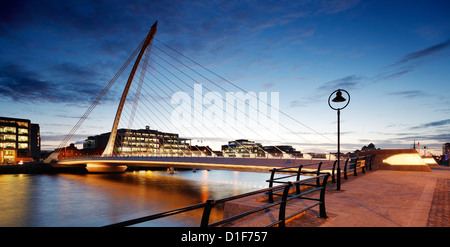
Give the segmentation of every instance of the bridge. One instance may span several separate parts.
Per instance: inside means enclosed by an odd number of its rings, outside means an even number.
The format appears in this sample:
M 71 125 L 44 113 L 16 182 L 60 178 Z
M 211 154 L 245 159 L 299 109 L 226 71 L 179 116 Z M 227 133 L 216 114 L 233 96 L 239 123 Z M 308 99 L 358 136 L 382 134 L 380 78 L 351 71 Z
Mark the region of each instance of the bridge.
M 142 156 L 140 157 L 95 157 L 59 160 L 56 166 L 62 167 L 67 166 L 75 166 L 84 167 L 90 172 L 124 172 L 128 166 L 139 167 L 156 167 L 198 169 L 209 169 L 240 171 L 263 172 L 267 172 L 271 169 L 281 167 L 287 167 L 311 164 L 311 159 L 289 159 L 257 158 L 204 157 L 174 156 Z M 332 161 L 324 159 L 315 159 L 314 162 L 323 162 L 325 171 L 331 169 Z M 309 168 L 314 170 L 317 168 Z M 309 170 L 307 168 L 303 170 Z
M 267 94 L 247 92 L 241 87 L 227 80 L 179 52 L 165 43 L 156 39 L 157 22 L 155 22 L 144 39 L 67 135 L 55 151 L 45 162 L 52 162 L 57 166 L 83 166 L 90 172 L 122 172 L 129 166 L 161 167 L 207 169 L 243 170 L 248 171 L 266 171 L 275 167 L 287 167 L 312 163 L 312 158 L 304 159 L 288 153 L 277 143 L 273 143 L 273 138 L 281 139 L 287 143 L 292 143 L 294 139 L 284 138 L 272 129 L 274 124 L 296 140 L 301 139 L 304 144 L 315 145 L 298 133 L 300 127 L 309 132 L 325 138 L 330 144 L 335 142 L 279 109 L 277 94 L 270 95 L 270 103 Z M 134 61 L 121 97 L 107 142 L 102 154 L 95 157 L 77 157 L 73 158 L 59 157 L 59 152 L 64 149 L 77 131 L 106 94 L 129 66 Z M 257 136 L 261 142 L 272 144 L 272 152 L 257 143 L 250 147 L 241 142 L 225 145 L 227 150 L 240 150 L 246 157 L 233 157 L 229 153 L 205 155 L 197 145 L 186 144 L 186 140 L 213 140 L 222 141 L 231 139 L 231 134 L 219 133 L 224 129 L 220 126 L 224 122 L 230 122 L 230 118 L 233 122 L 227 126 L 235 136 L 246 137 L 250 135 Z M 166 137 L 167 133 L 163 133 L 157 138 L 158 131 L 149 132 L 142 140 L 150 140 L 145 144 L 137 144 L 128 132 L 118 134 L 119 128 L 130 129 L 135 123 L 148 128 L 149 122 L 153 126 L 173 132 L 174 130 L 190 137 L 182 142 L 178 136 Z M 243 97 L 234 97 L 230 104 L 227 91 L 234 89 L 239 91 Z M 194 99 L 186 98 L 185 90 L 193 89 Z M 226 93 L 226 102 L 222 103 L 223 97 L 212 88 Z M 198 68 L 209 73 L 208 77 L 197 71 Z M 197 124 L 201 123 L 195 130 L 185 127 Z M 329 164 L 330 159 L 314 160 L 315 162 L 322 161 Z M 287 124 L 288 119 L 293 123 L 294 129 Z M 219 83 L 209 77 L 219 78 Z M 235 101 L 243 107 L 234 106 Z M 134 89 L 135 94 L 127 98 Z M 155 46 L 154 39 L 160 44 Z M 122 114 L 127 111 L 125 118 Z M 279 116 L 283 117 L 281 122 Z M 122 145 L 128 143 L 127 147 Z

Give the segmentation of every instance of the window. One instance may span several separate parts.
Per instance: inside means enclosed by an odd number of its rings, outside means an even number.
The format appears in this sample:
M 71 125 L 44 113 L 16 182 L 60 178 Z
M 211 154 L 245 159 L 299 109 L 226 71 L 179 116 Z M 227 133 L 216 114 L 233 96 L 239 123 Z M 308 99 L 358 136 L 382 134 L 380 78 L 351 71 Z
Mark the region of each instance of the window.
M 1 127 L 0 130 L 0 132 L 5 133 L 16 133 L 16 128 L 14 127 Z
M 0 143 L 0 147 L 3 148 L 16 148 L 15 142 L 7 142 L 3 143 Z
M 19 143 L 18 146 L 19 149 L 28 149 L 28 143 Z
M 14 141 L 16 140 L 16 136 L 14 135 L 10 135 L 6 134 L 2 135 L 4 134 L 0 135 L 0 140 L 5 141 L 5 140 Z
M 26 122 L 17 122 L 18 126 L 23 127 L 28 127 L 28 123 Z
M 20 128 L 18 130 L 18 134 L 28 134 L 28 129 Z
M 28 142 L 28 136 L 18 136 L 18 141 L 21 142 Z

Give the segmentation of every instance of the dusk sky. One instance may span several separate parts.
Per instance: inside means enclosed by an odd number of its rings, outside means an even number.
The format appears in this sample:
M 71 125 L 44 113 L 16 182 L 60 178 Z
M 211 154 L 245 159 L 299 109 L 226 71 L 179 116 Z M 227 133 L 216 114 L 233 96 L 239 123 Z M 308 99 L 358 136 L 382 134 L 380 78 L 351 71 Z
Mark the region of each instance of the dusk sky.
M 250 1 L 150 1 L 81 1 L 14 0 L 0 2 L 0 116 L 30 119 L 34 123 L 40 124 L 43 150 L 52 149 L 59 144 L 147 34 L 152 24 L 158 20 L 158 28 L 152 50 L 157 55 L 172 48 L 225 79 L 219 79 L 177 53 L 179 58 L 217 79 L 217 84 L 224 85 L 230 82 L 249 92 L 279 92 L 279 110 L 297 120 L 291 121 L 280 114 L 280 127 L 273 136 L 266 131 L 258 130 L 263 137 L 254 136 L 249 132 L 217 136 L 218 143 L 241 138 L 255 140 L 266 144 L 293 144 L 299 151 L 336 152 L 336 112 L 328 107 L 327 98 L 338 87 L 347 90 L 351 96 L 350 104 L 341 113 L 342 151 L 352 151 L 373 142 L 377 148 L 410 148 L 415 140 L 428 147 L 433 154 L 441 154 L 442 143 L 450 142 L 450 4 L 449 0 L 405 1 L 346 0 Z M 110 131 L 119 100 L 128 75 L 125 73 L 77 132 L 71 142 L 80 142 L 88 136 Z M 191 129 L 187 131 L 159 123 L 154 117 L 149 125 L 154 129 L 176 133 L 208 145 L 214 136 Z M 144 129 L 146 121 L 143 113 L 134 127 Z M 159 57 L 150 55 L 150 65 L 155 67 Z M 236 92 L 237 88 L 223 86 L 228 90 Z M 187 94 L 193 95 L 192 90 L 186 89 Z M 207 87 L 208 82 L 199 82 Z

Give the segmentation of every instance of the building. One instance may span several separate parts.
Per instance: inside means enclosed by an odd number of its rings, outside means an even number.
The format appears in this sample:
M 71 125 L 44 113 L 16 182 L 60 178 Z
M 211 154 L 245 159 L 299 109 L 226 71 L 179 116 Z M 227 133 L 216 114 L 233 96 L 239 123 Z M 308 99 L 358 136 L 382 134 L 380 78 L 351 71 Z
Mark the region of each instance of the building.
M 155 154 L 176 154 L 181 155 L 186 154 L 186 155 L 190 154 L 190 144 L 187 142 L 191 139 L 180 138 L 178 134 L 161 132 L 156 130 L 151 130 L 147 125 L 145 129 L 118 129 L 114 149 L 114 154 L 118 156 L 147 156 Z M 88 137 L 84 142 L 83 149 L 86 151 L 94 149 L 105 148 L 110 136 L 110 132 Z
M 222 145 L 221 151 L 225 154 L 226 154 L 231 157 L 235 156 L 244 157 L 250 157 L 252 156 L 263 157 L 265 156 L 265 152 L 263 149 L 262 145 L 259 143 L 255 143 L 254 141 L 250 141 L 246 139 L 240 139 L 233 141 L 229 141 L 227 145 Z
M 281 145 L 277 146 L 265 146 L 263 147 L 264 151 L 265 151 L 273 156 L 282 156 L 283 153 L 288 154 L 295 157 L 302 158 L 303 156 L 304 155 L 300 152 L 302 151 L 296 151 L 292 146 L 288 145 Z
M 442 149 L 442 155 L 445 160 L 449 160 L 450 156 L 450 143 L 444 143 Z
M 78 158 L 85 156 L 86 156 L 86 153 L 81 150 L 79 150 L 72 142 L 69 146 L 64 148 L 59 151 L 58 159 Z
M 41 145 L 40 136 L 40 129 L 38 124 L 33 124 L 27 119 L 0 117 L 0 160 L 2 165 L 11 164 L 20 164 L 24 162 L 35 161 L 40 160 L 40 149 Z

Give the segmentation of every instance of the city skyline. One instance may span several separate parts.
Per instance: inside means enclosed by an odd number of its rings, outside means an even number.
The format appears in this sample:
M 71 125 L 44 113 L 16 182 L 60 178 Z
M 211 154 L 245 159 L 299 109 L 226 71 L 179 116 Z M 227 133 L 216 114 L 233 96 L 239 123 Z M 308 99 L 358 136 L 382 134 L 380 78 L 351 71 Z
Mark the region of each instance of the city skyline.
M 0 31 L 4 34 L 0 38 L 0 72 L 1 116 L 31 119 L 41 125 L 42 150 L 55 148 L 85 111 L 144 37 L 153 23 L 158 20 L 157 40 L 177 50 L 246 91 L 261 92 L 279 92 L 280 110 L 306 126 L 288 125 L 305 139 L 291 141 L 302 152 L 311 148 L 310 142 L 321 151 L 335 152 L 336 126 L 336 113 L 327 106 L 329 93 L 341 87 L 351 93 L 351 102 L 341 115 L 341 151 L 351 151 L 373 142 L 377 148 L 409 148 L 415 141 L 427 146 L 435 154 L 440 154 L 443 143 L 450 141 L 450 101 L 449 97 L 450 31 L 449 3 L 441 1 L 405 3 L 401 2 L 348 0 L 344 1 L 240 1 L 236 2 L 182 1 L 157 2 L 151 1 L 94 1 L 38 1 L 16 1 L 1 4 Z M 105 97 L 101 112 L 95 111 L 75 137 L 75 141 L 82 141 L 88 136 L 110 131 L 122 86 L 117 86 Z M 180 137 L 194 137 L 207 141 L 208 136 L 193 136 L 180 132 Z M 221 142 L 237 139 L 231 136 Z M 177 132 L 169 129 L 158 129 L 162 131 Z M 253 137 L 241 136 L 247 140 Z

